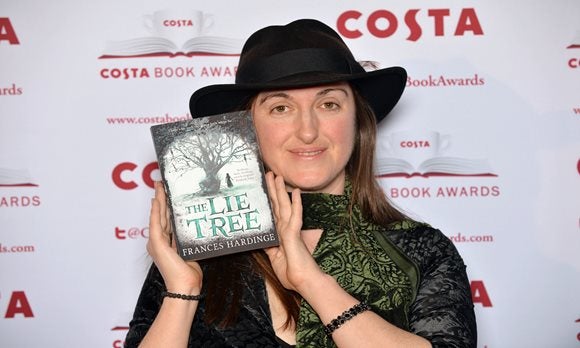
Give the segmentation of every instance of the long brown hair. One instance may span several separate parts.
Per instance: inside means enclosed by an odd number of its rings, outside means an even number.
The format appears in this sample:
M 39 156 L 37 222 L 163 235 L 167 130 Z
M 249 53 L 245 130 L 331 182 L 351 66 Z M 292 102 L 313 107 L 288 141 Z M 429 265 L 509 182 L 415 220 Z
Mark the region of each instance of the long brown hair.
M 243 293 L 242 274 L 246 272 L 254 272 L 262 276 L 272 287 L 280 299 L 288 314 L 285 324 L 285 329 L 298 321 L 299 309 L 301 300 L 298 294 L 283 287 L 274 272 L 267 256 L 262 250 L 248 252 L 202 261 L 207 267 L 204 272 L 204 287 L 206 287 L 206 308 L 204 319 L 205 323 L 215 323 L 223 327 L 235 324 L 239 311 L 241 297 Z M 376 119 L 372 110 L 364 99 L 353 86 L 353 90 L 356 109 L 356 125 L 357 131 L 353 153 L 346 167 L 346 174 L 350 177 L 352 185 L 352 200 L 351 205 L 358 204 L 365 217 L 377 224 L 385 226 L 392 222 L 402 220 L 406 217 L 390 204 L 374 175 L 374 165 L 377 130 Z
M 374 173 L 375 161 L 375 151 L 377 135 L 377 127 L 376 118 L 372 110 L 369 105 L 353 86 L 354 99 L 357 112 L 356 123 L 357 132 L 353 152 L 346 168 L 346 173 L 350 177 L 352 185 L 352 200 L 351 204 L 358 204 L 365 217 L 375 223 L 386 227 L 391 222 L 404 220 L 406 217 L 389 202 L 383 190 L 377 181 Z

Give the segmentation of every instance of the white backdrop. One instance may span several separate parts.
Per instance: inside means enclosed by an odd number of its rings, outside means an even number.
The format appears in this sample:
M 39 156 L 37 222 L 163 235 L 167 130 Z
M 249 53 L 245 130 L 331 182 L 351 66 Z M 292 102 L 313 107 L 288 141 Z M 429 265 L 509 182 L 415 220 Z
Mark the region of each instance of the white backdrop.
M 320 19 L 339 31 L 358 59 L 378 61 L 382 66 L 401 65 L 409 71 L 408 87 L 399 105 L 380 127 L 377 174 L 390 197 L 409 214 L 440 229 L 453 240 L 467 262 L 478 319 L 479 347 L 580 347 L 580 125 L 580 2 L 573 0 L 543 1 L 370 1 L 346 2 L 297 0 L 285 3 L 253 0 L 235 3 L 223 0 L 191 2 L 179 1 L 0 1 L 0 346 L 5 347 L 120 347 L 149 261 L 145 249 L 151 179 L 159 179 L 149 126 L 188 116 L 188 98 L 195 89 L 208 84 L 232 82 L 242 41 L 258 28 L 306 17 Z M 199 54 L 164 55 L 157 36 L 180 44 L 188 38 L 197 37 Z M 408 161 L 413 170 L 392 165 Z

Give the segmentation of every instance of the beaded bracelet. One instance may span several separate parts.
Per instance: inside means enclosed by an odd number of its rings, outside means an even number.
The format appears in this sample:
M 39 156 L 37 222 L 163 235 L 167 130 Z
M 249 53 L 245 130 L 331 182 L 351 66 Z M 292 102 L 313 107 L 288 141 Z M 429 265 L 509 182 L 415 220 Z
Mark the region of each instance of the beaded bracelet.
M 161 295 L 163 297 L 178 298 L 184 300 L 194 301 L 198 301 L 203 298 L 203 294 L 195 295 L 188 295 L 176 293 L 169 292 L 167 291 L 163 291 Z
M 363 302 L 360 302 L 344 312 L 336 318 L 332 320 L 329 324 L 325 325 L 324 330 L 327 336 L 331 336 L 332 333 L 346 322 L 354 317 L 359 314 L 370 309 L 369 305 Z

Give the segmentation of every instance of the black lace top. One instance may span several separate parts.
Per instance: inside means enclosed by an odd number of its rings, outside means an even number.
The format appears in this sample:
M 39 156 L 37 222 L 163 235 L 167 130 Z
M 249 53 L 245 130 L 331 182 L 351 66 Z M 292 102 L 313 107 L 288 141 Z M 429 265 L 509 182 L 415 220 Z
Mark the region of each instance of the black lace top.
M 452 242 L 438 230 L 424 224 L 413 224 L 412 228 L 388 230 L 384 231 L 386 237 L 402 250 L 419 268 L 419 285 L 417 294 L 407 313 L 410 331 L 429 340 L 434 347 L 476 347 L 476 324 L 470 288 L 463 261 Z M 273 328 L 267 298 L 264 280 L 258 274 L 244 274 L 245 287 L 238 323 L 232 327 L 224 328 L 206 325 L 202 320 L 205 302 L 201 300 L 190 333 L 189 347 L 281 347 Z M 164 289 L 163 279 L 154 264 L 148 274 L 140 294 L 125 342 L 125 347 L 137 347 L 154 320 L 162 302 L 161 293 Z

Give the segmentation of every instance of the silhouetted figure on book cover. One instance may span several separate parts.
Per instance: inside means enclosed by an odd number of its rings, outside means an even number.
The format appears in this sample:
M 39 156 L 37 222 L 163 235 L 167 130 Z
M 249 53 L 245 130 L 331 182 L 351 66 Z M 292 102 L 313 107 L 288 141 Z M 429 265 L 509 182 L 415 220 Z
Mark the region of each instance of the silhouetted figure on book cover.
M 229 188 L 233 187 L 233 183 L 231 179 L 231 177 L 229 173 L 226 173 L 226 183 L 228 188 Z

